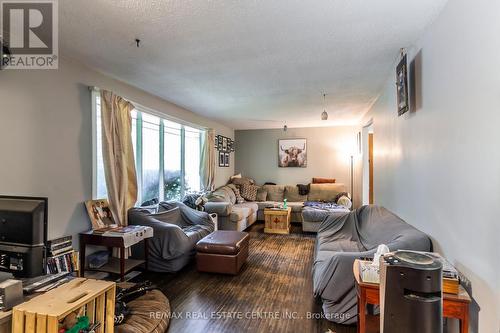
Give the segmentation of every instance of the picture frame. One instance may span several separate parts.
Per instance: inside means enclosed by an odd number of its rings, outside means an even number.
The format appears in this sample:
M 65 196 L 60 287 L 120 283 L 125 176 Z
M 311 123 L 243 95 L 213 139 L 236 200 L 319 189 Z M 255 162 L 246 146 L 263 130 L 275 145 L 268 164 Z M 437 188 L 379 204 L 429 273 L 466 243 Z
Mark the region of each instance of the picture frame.
M 85 202 L 85 205 L 93 230 L 107 229 L 117 227 L 117 225 L 113 217 L 108 200 L 106 199 L 97 199 L 95 200 L 89 200 Z
M 408 71 L 407 56 L 408 55 L 404 54 L 401 59 L 396 68 L 396 76 L 397 98 L 398 116 L 401 116 L 409 110 L 409 101 L 408 78 Z
M 224 137 L 223 138 L 222 145 L 222 149 L 223 151 L 227 151 L 228 143 L 228 138 Z
M 222 150 L 223 140 L 222 136 L 219 135 L 218 138 L 218 150 Z
M 278 139 L 278 166 L 282 168 L 293 167 L 307 168 L 307 139 L 301 138 L 297 138 L 295 139 Z
M 231 138 L 225 137 L 221 135 L 216 135 L 215 140 L 215 149 L 219 151 L 230 153 L 235 151 L 235 143 Z
M 229 167 L 230 165 L 230 154 L 226 152 L 225 154 L 224 152 L 224 165 L 225 167 Z
M 219 159 L 218 157 L 219 164 L 218 162 L 219 167 L 225 167 L 225 153 L 223 151 L 219 151 Z

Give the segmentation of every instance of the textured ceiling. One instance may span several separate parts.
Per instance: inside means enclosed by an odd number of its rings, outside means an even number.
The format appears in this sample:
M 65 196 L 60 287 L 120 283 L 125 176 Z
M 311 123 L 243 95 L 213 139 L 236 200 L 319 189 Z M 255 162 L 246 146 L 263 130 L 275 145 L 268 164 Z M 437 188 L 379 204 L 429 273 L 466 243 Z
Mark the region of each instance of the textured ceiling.
M 252 0 L 238 1 L 180 0 L 176 1 L 100 0 L 60 0 L 60 42 L 61 54 L 77 59 L 87 65 L 195 112 L 218 120 L 236 129 L 281 127 L 286 121 L 290 127 L 343 125 L 357 123 L 373 102 L 390 74 L 399 49 L 410 45 L 418 39 L 428 24 L 438 15 L 447 0 Z M 329 121 L 320 121 L 320 115 L 323 109 L 322 92 L 327 92 L 326 106 L 330 116 Z M 142 48 L 135 47 L 134 38 L 142 39 Z

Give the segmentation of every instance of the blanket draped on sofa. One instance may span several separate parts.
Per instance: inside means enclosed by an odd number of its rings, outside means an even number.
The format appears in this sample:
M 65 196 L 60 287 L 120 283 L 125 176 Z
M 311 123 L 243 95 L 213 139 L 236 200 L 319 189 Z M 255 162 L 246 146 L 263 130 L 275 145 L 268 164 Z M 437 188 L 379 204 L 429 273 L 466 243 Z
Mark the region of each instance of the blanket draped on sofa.
M 376 206 L 364 206 L 354 211 L 344 215 L 332 214 L 323 221 L 318 232 L 315 247 L 315 260 L 313 266 L 313 284 L 314 296 L 321 299 L 324 312 L 329 320 L 344 324 L 351 324 L 357 322 L 357 302 L 353 272 L 354 259 L 373 256 L 379 244 L 386 244 L 391 251 L 402 249 L 410 250 L 431 251 L 431 241 L 427 235 L 408 224 L 385 208 Z

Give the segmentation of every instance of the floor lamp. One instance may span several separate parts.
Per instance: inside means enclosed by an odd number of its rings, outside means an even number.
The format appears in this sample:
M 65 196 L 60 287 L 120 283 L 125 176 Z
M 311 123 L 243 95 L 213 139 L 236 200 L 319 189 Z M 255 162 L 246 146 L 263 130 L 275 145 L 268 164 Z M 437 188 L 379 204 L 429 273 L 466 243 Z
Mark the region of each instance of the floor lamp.
M 354 207 L 354 195 L 353 190 L 354 190 L 353 186 L 354 174 L 354 157 L 352 154 L 350 157 L 350 187 L 351 199 L 352 207 Z

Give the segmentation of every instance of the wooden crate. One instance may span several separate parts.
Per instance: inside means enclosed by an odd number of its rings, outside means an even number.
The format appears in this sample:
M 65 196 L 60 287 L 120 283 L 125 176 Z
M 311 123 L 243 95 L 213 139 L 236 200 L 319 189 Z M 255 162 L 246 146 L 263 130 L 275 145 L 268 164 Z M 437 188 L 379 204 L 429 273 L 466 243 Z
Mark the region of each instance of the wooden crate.
M 102 324 L 97 331 L 99 333 L 112 333 L 114 330 L 114 317 L 116 284 L 113 282 L 81 278 L 77 278 L 61 286 L 34 298 L 13 308 L 12 321 L 12 333 L 57 333 L 59 329 L 59 322 L 72 312 L 79 311 L 90 318 L 90 323 L 99 322 Z
M 277 210 L 275 209 L 267 209 L 269 208 L 264 209 L 265 223 L 264 233 L 290 234 L 290 227 L 291 209 L 289 206 L 286 210 L 282 209 Z

